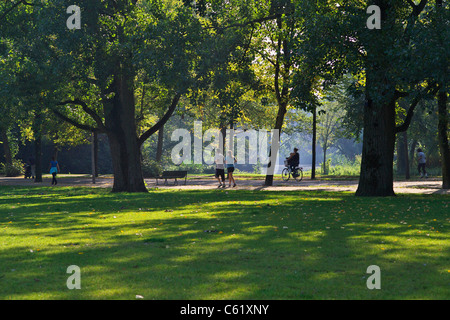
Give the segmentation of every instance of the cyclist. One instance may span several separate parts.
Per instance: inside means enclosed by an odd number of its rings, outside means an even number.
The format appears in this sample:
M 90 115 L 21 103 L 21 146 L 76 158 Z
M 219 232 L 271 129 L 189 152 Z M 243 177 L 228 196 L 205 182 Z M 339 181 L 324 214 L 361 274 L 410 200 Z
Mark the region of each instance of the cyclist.
M 294 148 L 294 152 L 290 153 L 290 157 L 286 158 L 288 166 L 289 166 L 292 172 L 294 177 L 296 177 L 298 176 L 297 167 L 299 166 L 300 158 L 297 148 Z

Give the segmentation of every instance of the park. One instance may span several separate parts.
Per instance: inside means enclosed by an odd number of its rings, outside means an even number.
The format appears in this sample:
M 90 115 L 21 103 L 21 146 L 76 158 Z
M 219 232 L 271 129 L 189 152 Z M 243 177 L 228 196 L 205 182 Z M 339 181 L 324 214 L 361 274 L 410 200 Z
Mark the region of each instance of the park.
M 0 2 L 0 300 L 134 300 L 185 301 L 174 311 L 182 316 L 263 315 L 275 310 L 270 301 L 327 300 L 448 300 L 450 296 L 450 179 L 448 55 L 448 2 L 441 0 L 314 1 L 296 0 L 246 1 L 124 0 L 110 1 L 16 0 Z M 220 305 L 201 305 L 197 301 L 227 301 Z

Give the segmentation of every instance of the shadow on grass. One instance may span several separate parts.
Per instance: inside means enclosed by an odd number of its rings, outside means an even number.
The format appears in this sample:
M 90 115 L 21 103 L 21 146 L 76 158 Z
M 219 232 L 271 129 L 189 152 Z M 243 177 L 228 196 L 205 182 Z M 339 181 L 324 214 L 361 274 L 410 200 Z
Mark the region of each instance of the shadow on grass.
M 0 252 L 0 299 L 25 299 L 31 298 L 56 299 L 134 299 L 137 294 L 149 299 L 407 299 L 445 299 L 448 295 L 447 275 L 445 269 L 448 265 L 448 239 L 444 208 L 448 198 L 416 196 L 387 199 L 360 199 L 345 193 L 240 191 L 152 191 L 148 194 L 115 194 L 88 188 L 2 188 L 0 192 Z M 432 235 L 432 242 L 426 233 L 412 233 L 409 224 L 428 229 L 430 217 L 420 212 L 412 213 L 406 209 L 412 200 L 424 201 L 435 209 L 436 226 L 443 225 L 441 233 Z M 382 290 L 368 290 L 366 286 L 366 268 L 374 264 L 380 266 L 382 274 Z M 81 268 L 82 290 L 68 290 L 66 268 L 76 264 Z M 26 238 L 30 243 L 20 243 L 20 237 Z M 400 224 L 407 218 L 409 225 Z M 35 246 L 44 243 L 40 251 Z

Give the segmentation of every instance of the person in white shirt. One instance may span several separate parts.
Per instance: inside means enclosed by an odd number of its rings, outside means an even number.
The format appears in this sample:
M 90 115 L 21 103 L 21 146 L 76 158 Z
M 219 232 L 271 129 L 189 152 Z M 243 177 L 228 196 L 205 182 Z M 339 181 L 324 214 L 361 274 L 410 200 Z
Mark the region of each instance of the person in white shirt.
M 426 167 L 426 157 L 423 151 L 419 148 L 417 151 L 418 161 L 418 170 L 420 177 L 429 177 L 427 176 Z M 422 171 L 423 173 L 420 172 Z
M 224 158 L 224 157 L 219 150 L 217 154 L 216 153 L 215 161 L 216 165 L 215 176 L 218 180 L 219 182 L 219 186 L 217 187 L 224 187 L 225 189 L 225 181 Z

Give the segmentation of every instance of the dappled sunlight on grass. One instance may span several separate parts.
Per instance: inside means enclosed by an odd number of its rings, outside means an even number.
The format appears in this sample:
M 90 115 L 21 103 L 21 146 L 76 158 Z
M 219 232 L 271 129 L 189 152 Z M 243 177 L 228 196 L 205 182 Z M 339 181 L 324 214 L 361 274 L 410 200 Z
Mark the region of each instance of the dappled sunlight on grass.
M 135 299 L 136 294 L 148 299 L 286 299 L 405 298 L 415 289 L 416 295 L 426 298 L 445 298 L 444 284 L 449 275 L 448 196 L 400 196 L 393 198 L 359 198 L 347 193 L 311 191 L 293 192 L 201 190 L 182 191 L 172 190 L 152 190 L 147 194 L 113 194 L 101 189 L 77 188 L 24 188 L 0 187 L 0 299 Z M 366 267 L 373 264 L 379 265 L 383 273 L 383 292 L 371 292 L 365 287 Z M 68 276 L 65 269 L 70 265 L 79 265 L 82 271 L 82 290 L 68 290 L 65 285 Z M 407 281 L 411 278 L 417 279 L 413 284 Z

